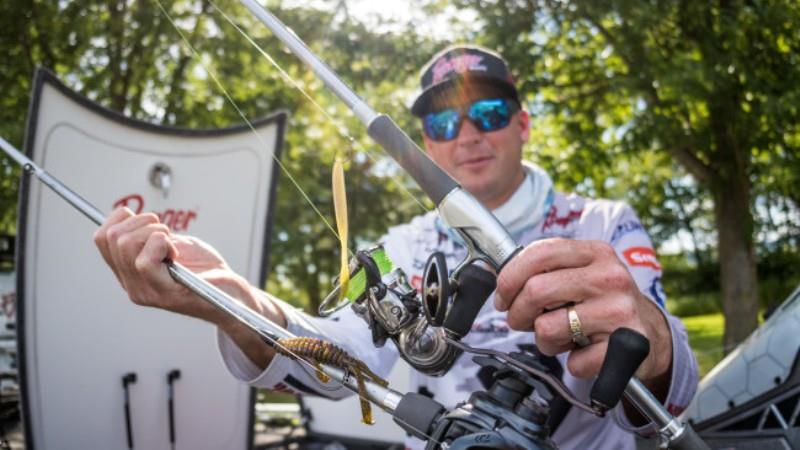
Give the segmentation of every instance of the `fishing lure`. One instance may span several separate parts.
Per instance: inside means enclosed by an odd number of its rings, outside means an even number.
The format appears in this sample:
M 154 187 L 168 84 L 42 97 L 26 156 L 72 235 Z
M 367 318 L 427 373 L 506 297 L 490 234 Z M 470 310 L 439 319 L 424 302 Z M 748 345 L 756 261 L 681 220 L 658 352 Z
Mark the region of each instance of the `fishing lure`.
M 343 159 L 338 155 L 334 162 L 332 173 L 332 187 L 337 231 L 340 241 L 341 265 L 339 279 L 339 284 L 341 288 L 339 291 L 339 300 L 340 302 L 345 298 L 350 279 L 350 274 L 348 262 L 348 220 L 346 190 L 344 176 Z
M 279 339 L 275 348 L 277 352 L 291 358 L 303 357 L 311 360 L 316 369 L 317 376 L 320 381 L 326 383 L 331 380 L 322 370 L 321 363 L 341 368 L 354 375 L 357 380 L 362 416 L 362 422 L 370 425 L 374 424 L 370 403 L 366 400 L 367 396 L 365 378 L 383 387 L 387 387 L 388 383 L 369 369 L 365 363 L 349 355 L 346 351 L 332 343 L 317 338 L 305 337 Z

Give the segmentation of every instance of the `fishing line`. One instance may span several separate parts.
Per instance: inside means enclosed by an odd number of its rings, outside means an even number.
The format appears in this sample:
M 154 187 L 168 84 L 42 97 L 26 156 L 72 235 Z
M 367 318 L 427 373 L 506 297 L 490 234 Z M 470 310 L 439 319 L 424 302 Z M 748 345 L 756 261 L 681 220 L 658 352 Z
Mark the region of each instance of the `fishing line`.
M 160 0 L 155 0 L 162 12 L 168 19 L 180 36 L 186 45 L 188 46 L 199 63 L 221 91 L 224 96 L 265 148 L 269 148 L 267 144 L 246 116 L 221 83 L 215 74 L 203 61 L 201 56 L 187 38 L 182 31 L 177 25 L 170 14 L 166 10 Z M 338 234 L 330 223 L 315 205 L 296 180 L 280 160 L 271 152 L 270 156 L 276 162 L 308 204 L 312 208 L 325 224 L 330 231 L 338 238 Z
M 215 2 L 209 1 L 212 7 L 221 15 L 269 62 L 278 70 L 284 80 L 295 88 L 320 112 L 333 124 L 341 136 L 353 144 L 375 163 L 379 162 L 377 158 L 372 154 L 373 152 L 362 145 L 350 134 L 348 128 L 330 114 L 297 82 L 260 46 L 254 40 L 251 36 L 233 21 L 234 20 L 218 7 Z M 389 179 L 394 183 L 425 212 L 431 211 L 395 176 L 389 176 Z
M 170 14 L 166 10 L 160 0 L 156 0 L 160 9 L 181 37 L 184 42 L 191 50 L 194 56 L 198 59 L 199 63 L 210 76 L 226 98 L 262 144 L 267 147 L 266 143 L 218 79 L 213 71 L 211 71 L 207 65 L 203 63 L 202 58 L 177 25 Z M 270 344 L 281 349 L 291 356 L 303 366 L 305 366 L 305 370 L 311 377 L 310 370 L 317 374 L 318 369 L 314 364 L 300 356 L 281 344 L 273 337 L 263 333 L 257 333 L 261 336 L 268 340 Z M 301 194 L 334 235 L 339 237 L 331 225 L 325 218 L 285 167 L 277 158 L 273 152 L 272 158 L 290 179 L 294 185 Z M 442 443 L 435 440 L 432 436 L 428 436 L 424 430 L 417 430 L 430 440 L 442 446 Z M 372 403 L 370 399 L 358 392 L 354 392 L 360 400 Z M 393 419 L 401 421 L 411 428 L 415 428 L 395 415 Z M 352 390 L 344 382 L 338 382 L 347 389 Z M 278 69 L 286 76 L 289 76 L 282 69 Z M 376 406 L 383 408 L 380 403 L 376 403 Z M 322 108 L 317 103 L 317 108 Z M 348 373 L 347 369 L 341 369 Z

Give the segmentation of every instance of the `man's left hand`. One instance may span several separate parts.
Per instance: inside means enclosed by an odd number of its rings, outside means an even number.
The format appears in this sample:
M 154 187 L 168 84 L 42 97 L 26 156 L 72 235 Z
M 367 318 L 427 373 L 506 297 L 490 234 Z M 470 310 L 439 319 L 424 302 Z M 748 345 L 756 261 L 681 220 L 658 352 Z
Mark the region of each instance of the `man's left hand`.
M 664 315 L 656 304 L 642 294 L 629 271 L 609 244 L 599 241 L 559 239 L 539 240 L 526 247 L 504 267 L 498 278 L 494 304 L 499 311 L 508 311 L 507 323 L 511 329 L 535 331 L 537 348 L 546 355 L 555 355 L 571 350 L 566 368 L 577 378 L 589 378 L 598 374 L 605 356 L 609 335 L 618 328 L 626 327 L 643 334 L 650 342 L 651 351 L 636 373 L 643 382 L 660 391 L 671 369 L 672 357 L 671 332 Z M 566 305 L 571 302 L 579 318 L 582 331 L 591 343 L 580 349 L 574 342 Z M 666 392 L 653 392 L 660 397 L 666 396 Z

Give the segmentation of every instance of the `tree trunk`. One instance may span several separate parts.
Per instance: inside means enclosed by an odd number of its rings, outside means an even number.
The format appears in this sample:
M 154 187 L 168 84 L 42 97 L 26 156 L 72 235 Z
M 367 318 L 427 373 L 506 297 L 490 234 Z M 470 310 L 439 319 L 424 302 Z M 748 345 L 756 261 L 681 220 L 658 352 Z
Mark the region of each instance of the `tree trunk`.
M 718 245 L 720 268 L 720 279 L 722 294 L 722 303 L 725 320 L 724 345 L 727 352 L 747 337 L 758 325 L 758 301 L 756 259 L 753 241 L 753 220 L 750 210 L 749 193 L 749 184 L 746 178 L 730 177 L 729 182 L 717 183 L 713 186 L 714 204 L 714 211 L 718 232 Z
M 173 72 L 167 95 L 167 100 L 164 114 L 162 118 L 162 124 L 167 124 L 174 125 L 178 122 L 175 117 L 179 102 L 183 91 L 180 85 L 186 80 L 185 71 L 187 66 L 191 59 L 193 54 L 191 49 L 183 50 L 179 59 Z M 201 6 L 201 10 L 197 17 L 194 27 L 188 39 L 190 45 L 195 45 L 197 39 L 203 29 L 203 19 L 208 13 L 210 9 L 210 1 L 204 0 Z

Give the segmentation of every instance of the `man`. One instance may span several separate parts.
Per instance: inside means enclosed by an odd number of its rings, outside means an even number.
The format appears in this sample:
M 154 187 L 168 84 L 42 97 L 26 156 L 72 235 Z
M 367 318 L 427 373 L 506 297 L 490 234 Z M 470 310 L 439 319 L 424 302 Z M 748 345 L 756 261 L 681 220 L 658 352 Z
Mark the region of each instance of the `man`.
M 675 414 L 685 407 L 693 395 L 697 379 L 696 366 L 680 322 L 664 312 L 660 281 L 661 272 L 649 239 L 630 207 L 620 202 L 587 199 L 554 191 L 549 177 L 539 167 L 522 163 L 521 151 L 529 136 L 529 121 L 505 62 L 499 55 L 481 47 L 461 45 L 444 49 L 422 70 L 422 90 L 411 111 L 422 120 L 426 152 L 499 219 L 525 249 L 502 269 L 493 301 L 486 302 L 465 342 L 471 345 L 508 352 L 526 349 L 557 357 L 563 370 L 563 382 L 585 400 L 603 359 L 609 334 L 620 326 L 635 329 L 649 338 L 652 350 L 636 374 Z M 239 379 L 260 387 L 318 393 L 335 399 L 350 393 L 345 389 L 320 382 L 308 368 L 277 354 L 255 334 L 206 304 L 170 278 L 162 262 L 167 256 L 180 262 L 262 314 L 299 335 L 317 336 L 337 342 L 380 374 L 387 374 L 398 354 L 391 344 L 375 350 L 367 326 L 347 307 L 330 320 L 313 318 L 254 288 L 230 270 L 219 255 L 196 239 L 174 236 L 152 215 L 134 216 L 129 210 L 116 210 L 95 235 L 96 244 L 133 301 L 197 317 L 215 323 L 220 331 L 219 345 L 228 369 Z M 443 251 L 451 268 L 467 253 L 458 236 L 432 212 L 390 229 L 381 241 L 391 259 L 418 286 L 425 260 L 434 251 Z M 632 431 L 648 432 L 647 424 L 636 413 L 619 406 L 603 420 L 572 407 L 552 435 L 560 448 L 634 448 Z M 447 374 L 438 378 L 413 373 L 412 387 L 434 393 L 435 399 L 449 408 L 466 399 L 472 391 L 484 389 L 476 366 L 469 357 L 461 357 Z M 408 447 L 421 447 L 421 441 L 408 441 Z

